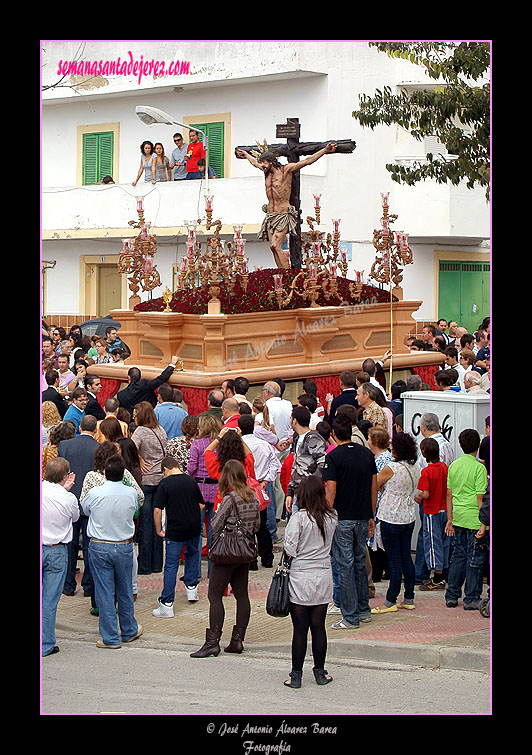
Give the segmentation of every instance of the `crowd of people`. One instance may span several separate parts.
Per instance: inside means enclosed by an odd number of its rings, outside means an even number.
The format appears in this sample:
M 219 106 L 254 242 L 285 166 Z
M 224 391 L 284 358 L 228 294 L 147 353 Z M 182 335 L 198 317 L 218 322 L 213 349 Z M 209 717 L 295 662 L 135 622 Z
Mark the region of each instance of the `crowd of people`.
M 189 131 L 189 144 L 185 143 L 181 133 L 174 133 L 173 140 L 175 145 L 170 158 L 165 154 L 164 144 L 158 142 L 154 144 L 147 140 L 140 145 L 141 157 L 137 178 L 131 183 L 134 187 L 144 174 L 144 182 L 155 184 L 159 182 L 176 181 L 191 179 L 201 179 L 205 177 L 206 171 L 206 152 L 200 137 L 199 132 L 192 128 Z M 208 166 L 208 178 L 218 178 L 211 166 Z
M 317 381 L 306 379 L 296 405 L 284 397 L 286 384 L 279 376 L 265 382 L 258 397 L 247 399 L 251 383 L 242 375 L 209 391 L 206 409 L 192 417 L 183 405 L 183 392 L 170 384 L 177 357 L 153 380 L 144 379 L 138 366 L 129 368 L 124 386 L 100 406 L 101 379 L 86 370 L 118 351 L 123 359 L 131 352 L 112 327 L 92 344 L 75 325 L 68 333 L 53 325 L 43 337 L 42 448 L 43 656 L 56 653 L 55 616 L 60 596 L 74 596 L 79 547 L 83 554 L 82 594 L 91 598 L 91 613 L 99 618 L 100 648 L 114 649 L 143 635 L 134 613 L 138 575 L 163 573 L 163 586 L 153 614 L 157 619 L 173 618 L 177 576 L 183 556 L 186 600 L 197 602 L 203 555 L 207 555 L 215 534 L 242 526 L 256 537 L 256 558 L 247 563 L 207 564 L 209 619 L 204 645 L 190 656 L 200 658 L 219 655 L 225 615 L 222 597 L 231 589 L 236 601 L 236 622 L 224 652 L 241 654 L 251 613 L 248 589 L 249 571 L 274 566 L 273 544 L 282 539 L 284 552 L 290 560 L 290 615 L 293 626 L 292 667 L 285 686 L 300 688 L 309 631 L 312 639 L 315 681 L 321 685 L 333 681 L 326 668 L 327 616 L 333 616 L 331 630 L 356 629 L 380 614 L 415 609 L 415 591 L 442 590 L 446 607 L 456 608 L 464 590 L 463 609 L 479 609 L 489 549 L 489 417 L 483 440 L 475 428 L 459 433 L 460 454 L 456 460 L 436 414 L 427 412 L 420 417 L 420 443 L 403 430 L 403 392 L 426 389 L 418 375 L 395 381 L 387 395 L 383 368 L 390 354 L 380 360 L 366 359 L 359 373 L 346 370 L 339 375 L 337 395 L 318 396 Z M 438 322 L 440 335 L 446 341 L 436 381 L 441 390 L 489 391 L 489 322 L 485 321 L 470 341 L 451 323 Z M 390 580 L 382 606 L 370 608 L 377 581 Z M 421 523 L 414 560 L 410 549 L 418 510 Z M 434 349 L 434 326 L 424 327 L 424 343 Z M 465 387 L 472 373 L 488 382 Z M 286 521 L 283 540 L 280 524 Z

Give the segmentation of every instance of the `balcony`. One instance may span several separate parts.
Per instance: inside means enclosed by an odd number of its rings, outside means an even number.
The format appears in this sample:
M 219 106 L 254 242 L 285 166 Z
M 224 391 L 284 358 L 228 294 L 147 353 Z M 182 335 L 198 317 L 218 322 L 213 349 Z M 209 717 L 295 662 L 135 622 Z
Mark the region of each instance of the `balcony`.
M 185 222 L 205 216 L 205 181 L 194 180 L 159 184 L 140 183 L 134 188 L 130 183 L 107 186 L 80 186 L 45 188 L 42 194 L 42 234 L 44 240 L 85 239 L 109 239 L 129 237 L 135 233 L 127 223 L 138 220 L 135 197 L 144 196 L 145 219 L 152 224 L 152 229 L 159 237 L 185 233 Z M 220 219 L 223 224 L 221 233 L 233 233 L 233 224 L 243 224 L 245 233 L 257 233 L 263 220 L 262 206 L 266 201 L 263 175 L 250 177 L 209 180 L 209 190 L 213 195 L 213 220 Z M 304 214 L 310 212 L 314 203 L 312 193 L 325 191 L 326 177 L 309 175 L 305 177 L 302 187 L 302 205 Z

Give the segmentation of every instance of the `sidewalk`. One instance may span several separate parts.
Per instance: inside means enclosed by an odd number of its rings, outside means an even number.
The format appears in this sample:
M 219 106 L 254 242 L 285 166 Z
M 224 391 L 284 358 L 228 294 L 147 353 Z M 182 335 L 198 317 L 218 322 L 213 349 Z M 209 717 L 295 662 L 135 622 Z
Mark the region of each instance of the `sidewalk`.
M 371 622 L 355 630 L 335 630 L 331 627 L 341 616 L 327 615 L 328 657 L 340 661 L 344 659 L 474 671 L 488 673 L 490 669 L 490 619 L 482 617 L 478 611 L 464 611 L 460 600 L 458 608 L 450 609 L 445 606 L 444 592 L 415 592 L 415 610 L 372 616 Z M 183 581 L 177 580 L 173 619 L 157 619 L 152 614 L 162 587 L 162 573 L 138 577 L 138 595 L 135 605 L 135 616 L 144 629 L 142 643 L 154 647 L 169 647 L 193 651 L 203 644 L 208 623 L 207 574 L 207 561 L 203 561 L 203 577 L 199 585 L 199 602 L 187 602 Z M 251 617 L 244 645 L 248 653 L 290 654 L 292 627 L 290 618 L 272 618 L 265 612 L 265 605 L 273 570 L 259 566 L 259 571 L 250 571 L 249 593 L 251 604 Z M 78 589 L 74 597 L 62 596 L 58 607 L 56 629 L 60 640 L 61 629 L 95 641 L 98 637 L 98 618 L 90 614 L 90 598 L 84 598 L 79 583 L 82 573 L 77 573 Z M 223 600 L 226 612 L 223 640 L 228 642 L 235 619 L 236 602 L 231 594 Z M 376 597 L 370 600 L 371 607 L 382 605 L 389 581 L 376 583 Z M 282 545 L 276 542 L 274 565 L 278 563 Z M 83 560 L 77 564 L 83 570 Z M 184 572 L 181 566 L 178 577 Z

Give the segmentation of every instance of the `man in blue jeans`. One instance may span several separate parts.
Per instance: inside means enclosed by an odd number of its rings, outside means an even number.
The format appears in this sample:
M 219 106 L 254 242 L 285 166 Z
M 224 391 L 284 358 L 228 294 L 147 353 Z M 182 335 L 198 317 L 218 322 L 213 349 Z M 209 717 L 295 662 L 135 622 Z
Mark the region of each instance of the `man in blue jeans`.
M 368 576 L 366 569 L 366 539 L 374 534 L 374 515 L 377 498 L 377 470 L 373 453 L 368 449 L 351 441 L 352 426 L 350 420 L 344 415 L 338 415 L 333 422 L 332 434 L 338 446 L 327 454 L 321 477 L 326 483 L 326 496 L 329 506 L 338 512 L 338 523 L 332 543 L 332 553 L 339 580 L 342 620 L 332 625 L 333 629 L 359 628 L 361 622 L 371 621 L 369 601 Z
M 84 513 L 89 517 L 87 531 L 90 538 L 89 557 L 92 575 L 96 591 L 96 600 L 99 611 L 99 629 L 102 639 L 95 644 L 100 648 L 119 649 L 123 642 L 131 642 L 141 636 L 143 628 L 135 619 L 132 581 L 134 524 L 132 520 L 137 508 L 138 498 L 136 491 L 123 483 L 125 463 L 118 454 L 107 459 L 104 470 L 106 482 L 91 489 L 81 503 Z M 118 622 L 115 604 L 115 600 L 118 605 Z
M 75 474 L 69 472 L 69 463 L 64 457 L 49 460 L 46 469 L 41 494 L 42 556 L 42 656 L 44 657 L 58 652 L 60 648 L 56 645 L 55 626 L 57 608 L 61 595 L 68 563 L 68 544 L 73 538 L 73 523 L 78 520 L 80 513 L 76 496 L 70 492 L 75 480 Z
M 487 486 L 487 471 L 485 466 L 476 459 L 480 443 L 479 433 L 474 429 L 465 429 L 459 435 L 459 442 L 463 454 L 449 466 L 447 481 L 447 506 L 448 520 L 445 530 L 447 535 L 454 536 L 454 547 L 450 562 L 447 588 L 445 596 L 447 608 L 456 608 L 464 590 L 463 610 L 476 610 L 480 607 L 483 582 L 484 545 L 488 542 L 488 534 L 478 539 L 477 535 L 481 527 L 479 512 Z
M 158 486 L 154 504 L 154 519 L 157 536 L 165 539 L 166 547 L 163 589 L 158 601 L 158 607 L 151 612 L 158 618 L 171 618 L 175 615 L 173 608 L 177 576 L 181 552 L 185 546 L 185 569 L 182 579 L 189 602 L 196 602 L 198 598 L 198 584 L 201 578 L 201 561 L 199 557 L 201 546 L 201 512 L 205 504 L 199 485 L 189 475 L 182 473 L 175 458 L 169 456 L 164 458 L 161 464 L 164 476 Z M 164 529 L 162 523 L 162 510 L 167 514 Z

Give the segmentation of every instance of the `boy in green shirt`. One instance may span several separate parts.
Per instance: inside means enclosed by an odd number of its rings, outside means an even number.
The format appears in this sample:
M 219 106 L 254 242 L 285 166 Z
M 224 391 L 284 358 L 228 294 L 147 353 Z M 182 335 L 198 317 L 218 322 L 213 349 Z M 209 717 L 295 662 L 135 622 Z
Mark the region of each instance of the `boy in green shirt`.
M 452 608 L 457 607 L 462 594 L 462 588 L 465 580 L 463 609 L 468 610 L 475 610 L 479 609 L 483 583 L 482 574 L 483 563 L 478 557 L 480 541 L 475 536 L 481 526 L 479 511 L 487 485 L 487 468 L 476 459 L 481 437 L 475 429 L 466 429 L 459 434 L 459 444 L 464 454 L 449 466 L 447 481 L 447 504 L 448 520 L 445 530 L 447 535 L 454 536 L 454 547 L 450 564 L 446 594 L 446 606 Z

